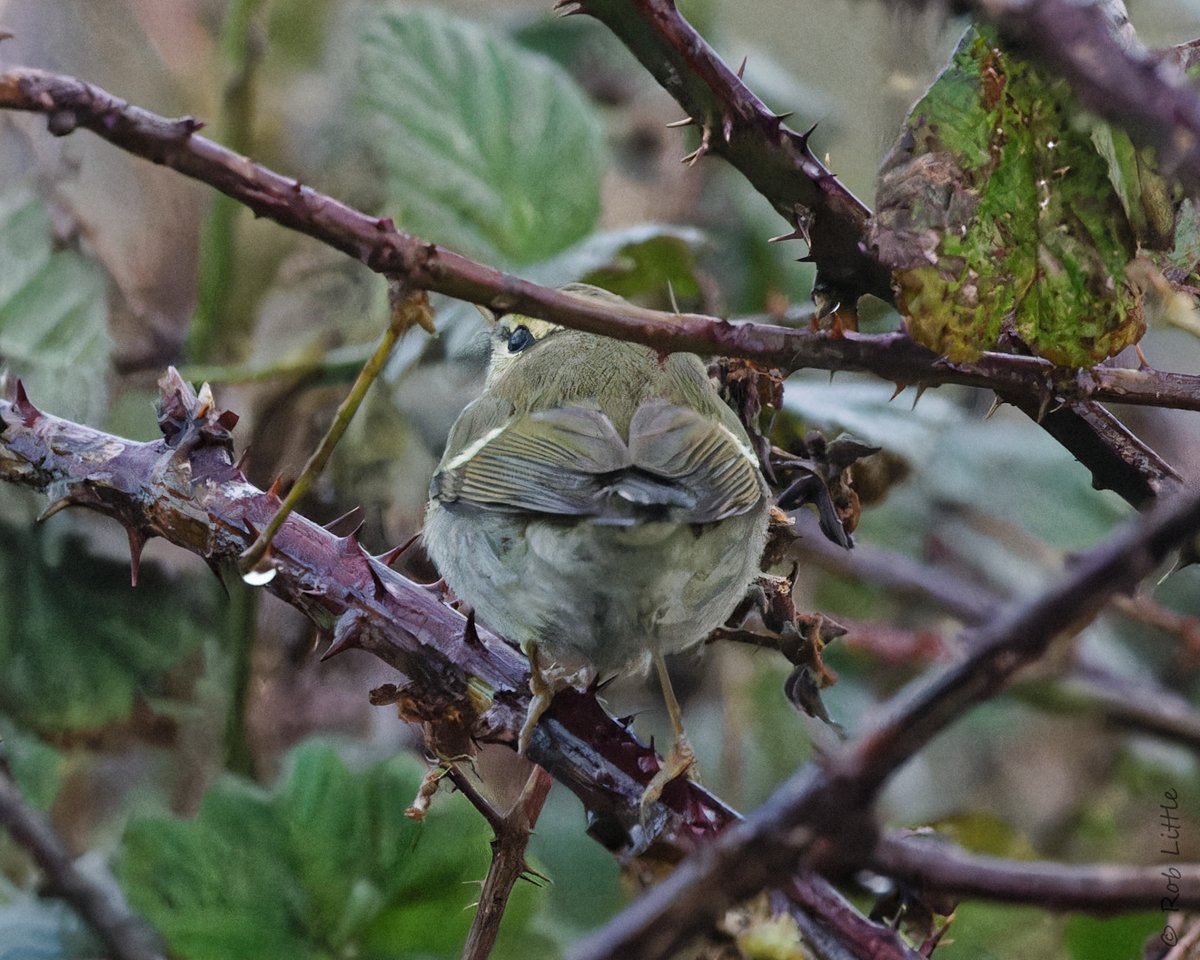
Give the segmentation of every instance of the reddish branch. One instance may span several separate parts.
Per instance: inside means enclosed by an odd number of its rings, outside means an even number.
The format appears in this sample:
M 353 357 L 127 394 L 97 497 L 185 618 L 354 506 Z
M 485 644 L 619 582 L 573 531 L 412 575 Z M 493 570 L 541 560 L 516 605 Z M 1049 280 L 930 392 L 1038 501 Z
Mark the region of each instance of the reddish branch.
M 409 235 L 230 152 L 197 134 L 197 121 L 160 118 L 72 78 L 16 69 L 0 76 L 0 106 L 46 113 L 52 133 L 63 135 L 81 125 L 129 151 L 204 181 L 283 225 L 304 232 L 409 285 L 659 347 L 746 357 L 789 370 L 804 367 L 865 370 L 901 383 L 961 383 L 992 388 L 1037 414 L 1058 400 L 1110 399 L 1197 408 L 1197 381 L 1180 375 L 1100 370 L 1064 378 L 1043 362 L 990 354 L 975 365 L 949 365 L 899 336 L 838 338 L 765 325 L 736 325 L 695 315 L 673 316 L 582 302 L 481 265 Z M 1111 593 L 1136 583 L 1166 552 L 1200 527 L 1200 497 L 1176 497 L 1079 562 L 1057 588 L 972 638 L 971 656 L 892 708 L 891 715 L 820 767 L 807 765 L 746 823 L 732 826 L 714 842 L 699 846 L 735 815 L 695 784 L 677 784 L 668 793 L 656 848 L 666 855 L 698 851 L 673 876 L 596 936 L 580 956 L 660 957 L 710 925 L 720 910 L 806 866 L 816 848 L 851 862 L 866 862 L 874 845 L 867 812 L 879 788 L 895 768 L 972 704 L 999 691 L 1017 667 L 1038 657 L 1055 634 L 1095 613 Z M 351 538 L 339 539 L 298 518 L 289 521 L 276 544 L 274 590 L 332 631 L 331 654 L 358 645 L 395 666 L 408 678 L 396 697 L 411 714 L 432 721 L 454 715 L 478 739 L 510 742 L 524 710 L 525 674 L 519 658 L 495 636 L 465 632 L 461 618 L 421 587 L 396 576 Z M 62 502 L 91 506 L 123 520 L 135 544 L 152 535 L 166 536 L 216 562 L 236 557 L 275 509 L 279 498 L 250 489 L 230 462 L 222 418 L 186 410 L 172 444 L 129 444 L 45 416 L 20 400 L 0 406 L 8 451 L 0 453 L 0 469 L 8 478 L 43 488 L 54 481 L 67 492 Z M 620 7 L 654 21 L 645 48 L 682 76 L 677 86 L 702 124 L 708 149 L 727 155 L 788 215 L 803 215 L 822 269 L 848 290 L 884 290 L 880 273 L 860 255 L 856 238 L 868 212 L 812 159 L 805 142 L 764 109 L 665 2 L 640 0 Z M 591 696 L 559 696 L 531 748 L 531 756 L 574 790 L 597 816 L 595 832 L 617 847 L 637 847 L 647 839 L 637 816 L 637 799 L 655 764 L 654 755 L 603 714 Z M 902 956 L 905 948 L 856 914 L 847 921 L 834 911 L 821 918 L 848 942 L 856 935 L 890 945 L 879 955 Z M 1163 464 L 1131 466 L 1152 495 L 1171 472 Z M 1172 119 L 1186 135 L 1193 128 L 1192 100 L 1183 97 Z M 1195 135 L 1166 159 L 1191 172 Z M 805 872 L 805 887 L 826 903 L 832 894 L 820 878 Z M 1037 47 L 1040 37 L 1001 21 L 1005 30 Z M 797 199 L 787 200 L 774 179 L 780 172 Z M 1144 449 L 1131 436 L 1127 468 Z M 588 11 L 602 17 L 608 0 L 594 0 Z M 108 474 L 95 473 L 101 451 Z M 1020 4 L 1022 10 L 1062 6 Z
M 1146 866 L 1107 864 L 1070 865 L 1057 863 L 1017 861 L 971 853 L 941 840 L 892 834 L 881 838 L 870 858 L 872 869 L 911 884 L 916 894 L 947 894 L 959 899 L 973 898 L 1033 905 L 1047 910 L 1080 911 L 1105 914 L 1142 909 L 1163 899 L 1168 879 L 1178 886 L 1177 909 L 1200 909 L 1200 864 L 1165 864 Z
M 1055 636 L 1073 631 L 1096 614 L 1114 593 L 1130 589 L 1200 529 L 1200 491 L 1192 490 L 1162 502 L 1096 548 L 1078 556 L 1065 577 L 1041 595 L 963 636 L 964 657 L 959 663 L 897 696 L 868 730 L 818 766 L 806 765 L 745 821 L 730 828 L 587 941 L 572 955 L 577 960 L 646 960 L 668 956 L 713 923 L 724 909 L 754 894 L 780 876 L 834 849 L 853 858 L 857 846 L 875 847 L 866 814 L 887 778 L 902 764 L 971 706 L 1000 692 L 1019 668 L 1041 657 Z
M 367 650 L 398 669 L 408 681 L 374 695 L 376 703 L 396 703 L 404 717 L 433 724 L 441 740 L 462 729 L 461 741 L 515 742 L 528 702 L 528 666 L 519 653 L 483 628 L 469 629 L 463 616 L 444 602 L 441 594 L 398 575 L 388 567 L 396 552 L 372 558 L 353 536 L 338 537 L 308 520 L 292 514 L 272 542 L 270 591 L 308 615 L 330 637 L 326 658 L 355 647 Z M 230 429 L 238 417 L 215 407 L 209 395 L 199 398 L 174 373 L 164 380 L 163 441 L 135 443 L 38 412 L 19 389 L 15 402 L 0 401 L 0 479 L 56 494 L 48 513 L 66 506 L 86 506 L 117 519 L 129 532 L 136 553 L 149 537 L 162 537 L 218 566 L 235 561 L 279 508 L 279 494 L 251 486 L 233 460 Z M 621 814 L 622 797 L 640 798 L 655 756 L 603 713 L 592 696 L 559 696 L 530 747 L 530 757 L 570 786 L 596 814 L 615 819 L 609 825 L 615 848 L 636 845 L 642 833 L 637 814 Z M 688 846 L 689 831 L 682 815 L 676 812 L 663 829 L 665 843 Z M 680 811 L 714 803 L 704 791 L 691 795 L 669 796 Z M 734 815 L 717 804 L 712 815 L 725 823 Z
M 504 310 L 517 310 L 591 332 L 616 336 L 662 349 L 742 357 L 789 371 L 804 368 L 867 372 L 898 383 L 957 384 L 996 390 L 1049 406 L 1058 400 L 1090 400 L 1200 410 L 1200 376 L 1106 367 L 1075 371 L 1056 368 L 1043 359 L 992 353 L 973 363 L 950 363 L 901 334 L 839 336 L 761 323 L 735 323 L 697 314 L 672 314 L 626 305 L 581 300 L 501 272 L 396 229 L 389 219 L 372 217 L 237 154 L 196 133 L 203 126 L 192 118 L 168 119 L 138 108 L 78 79 L 29 69 L 13 69 L 0 75 L 0 108 L 47 113 L 51 132 L 62 136 L 82 126 L 125 150 L 195 178 L 242 202 L 256 213 L 319 240 L 359 260 L 376 272 L 403 279 L 409 285 Z
M 892 298 L 890 272 L 865 252 L 864 234 L 871 211 L 818 160 L 808 145 L 809 134 L 792 131 L 748 88 L 668 0 L 559 0 L 558 6 L 572 13 L 587 13 L 606 25 L 675 99 L 701 133 L 699 149 L 687 160 L 692 161 L 709 152 L 724 157 L 796 229 L 795 238 L 809 241 L 808 259 L 816 264 L 818 276 L 830 285 L 834 298 L 851 305 L 867 292 L 889 302 Z
M 493 830 L 491 863 L 482 886 L 477 908 L 463 951 L 463 960 L 487 960 L 493 949 L 512 890 L 522 877 L 531 877 L 533 872 L 525 860 L 526 849 L 552 784 L 552 779 L 543 768 L 534 766 L 518 798 L 506 813 L 502 813 L 476 788 L 469 775 L 453 765 L 447 773 L 456 786 L 484 816 Z
M 67 845 L 44 815 L 28 806 L 7 770 L 0 768 L 0 826 L 8 831 L 19 845 L 30 853 L 44 874 L 49 892 L 69 902 L 96 932 L 114 960 L 163 960 L 165 953 L 157 933 L 140 917 L 133 913 L 118 892 L 115 883 L 106 885 L 80 871 Z
M 796 527 L 800 536 L 792 547 L 792 555 L 803 562 L 814 563 L 832 573 L 866 583 L 904 599 L 915 599 L 938 607 L 969 627 L 986 624 L 1010 597 L 994 587 L 982 585 L 942 567 L 916 560 L 904 554 L 861 543 L 851 552 L 841 549 L 820 535 L 815 520 L 807 512 L 797 512 Z M 1076 664 L 1052 685 L 1037 680 L 1016 691 L 1045 710 L 1098 711 L 1106 723 L 1155 736 L 1200 751 L 1200 715 L 1185 697 L 1158 684 L 1120 675 L 1092 664 Z M 847 631 L 844 643 L 868 647 L 877 658 L 895 657 L 910 665 L 916 660 L 945 657 L 952 649 L 937 636 L 841 620 Z M 1115 611 L 1175 635 L 1186 646 L 1196 627 L 1195 620 L 1164 609 L 1141 595 L 1132 598 L 1117 596 L 1112 604 Z
M 688 113 L 688 120 L 702 129 L 701 146 L 692 159 L 709 150 L 725 157 L 797 228 L 791 237 L 809 240 L 811 258 L 818 263 L 818 281 L 826 283 L 833 298 L 852 304 L 859 293 L 869 291 L 890 301 L 891 294 L 878 265 L 866 257 L 861 232 L 870 212 L 819 164 L 808 149 L 808 135 L 791 132 L 748 89 L 679 13 L 673 0 L 559 0 L 559 6 L 591 14 L 606 24 Z M 1093 399 L 1041 392 L 1040 397 L 987 384 L 1039 423 L 1092 472 L 1095 485 L 1113 490 L 1140 508 L 1153 501 L 1176 472 Z M 1047 45 L 1054 45 L 1053 17 L 1042 38 Z M 870 371 L 904 383 L 904 379 L 875 369 Z M 912 379 L 925 384 L 934 382 L 918 375 Z
M 747 822 L 697 784 L 676 781 L 665 793 L 652 846 L 640 820 L 640 797 L 658 762 L 654 754 L 603 712 L 593 696 L 566 691 L 555 699 L 530 748 L 531 757 L 580 797 L 592 814 L 592 835 L 615 851 L 644 849 L 652 859 L 685 860 L 668 880 L 607 929 L 583 956 L 664 956 L 676 945 L 711 926 L 719 912 L 765 887 L 777 887 L 816 916 L 801 918 L 812 939 L 829 941 L 828 957 L 866 954 L 896 960 L 913 956 L 894 932 L 864 919 L 813 869 L 828 860 L 870 865 L 876 845 L 868 806 L 891 771 L 973 703 L 998 691 L 1017 668 L 1041 654 L 1051 637 L 1095 613 L 1112 593 L 1134 584 L 1170 549 L 1200 528 L 1200 493 L 1166 502 L 1102 546 L 1080 557 L 1062 584 L 971 638 L 968 658 L 891 707 L 890 715 L 823 765 L 808 764 Z M 276 575 L 267 588 L 305 612 L 333 637 L 326 657 L 359 646 L 399 669 L 401 683 L 376 698 L 399 704 L 403 716 L 438 727 L 440 740 L 513 742 L 524 716 L 528 688 L 524 662 L 516 652 L 486 630 L 467 630 L 465 620 L 431 591 L 390 571 L 391 554 L 371 558 L 353 537 L 342 538 L 295 516 L 281 529 L 272 558 Z M 15 401 L 0 401 L 0 479 L 56 493 L 56 505 L 89 506 L 125 524 L 135 545 L 160 535 L 216 564 L 232 564 L 279 504 L 278 496 L 252 488 L 232 462 L 229 431 L 235 419 L 176 380 L 167 380 L 162 422 L 167 441 L 129 442 L 41 413 L 19 392 Z
M 525 658 L 491 632 L 473 627 L 436 592 L 401 576 L 388 568 L 397 551 L 370 557 L 353 536 L 341 538 L 295 514 L 288 519 L 273 542 L 271 561 L 275 574 L 266 588 L 307 615 L 331 637 L 325 658 L 356 647 L 371 653 L 400 671 L 397 683 L 373 692 L 374 703 L 395 703 L 406 720 L 424 722 L 444 753 L 470 752 L 472 741 L 514 744 L 528 707 L 528 673 Z M 249 484 L 233 461 L 230 432 L 237 416 L 217 409 L 206 394 L 198 398 L 176 375 L 164 379 L 160 421 L 167 439 L 144 443 L 124 440 L 38 411 L 19 388 L 14 401 L 0 399 L 0 479 L 57 495 L 47 514 L 71 505 L 93 508 L 125 525 L 136 554 L 147 539 L 156 535 L 205 558 L 211 565 L 231 567 L 280 505 L 279 497 Z M 643 825 L 640 798 L 660 763 L 656 754 L 602 709 L 594 696 L 567 689 L 559 693 L 538 727 L 529 749 L 529 757 L 580 798 L 589 812 L 591 835 L 616 854 L 639 853 L 653 862 L 677 863 L 739 818 L 736 812 L 695 782 L 680 780 L 668 785 L 651 824 Z M 797 871 L 785 890 L 792 900 L 817 912 L 802 925 L 843 944 L 873 944 L 879 960 L 914 960 L 896 932 L 873 923 L 844 903 L 826 879 L 812 871 Z
M 76 78 L 16 68 L 0 75 L 0 108 L 45 112 L 51 132 L 62 136 L 82 126 L 131 153 L 168 166 L 234 197 L 258 214 L 313 237 L 414 288 L 427 289 L 501 310 L 515 310 L 581 329 L 644 343 L 662 350 L 743 357 L 788 371 L 806 367 L 867 372 L 901 384 L 960 384 L 997 390 L 1051 427 L 1061 423 L 1059 437 L 1093 472 L 1098 481 L 1140 506 L 1155 496 L 1174 471 L 1091 403 L 1077 409 L 1094 412 L 1082 431 L 1076 409 L 1054 410 L 1059 401 L 1111 401 L 1200 410 L 1200 377 L 1102 367 L 1089 371 L 1062 371 L 1039 359 L 989 353 L 974 364 L 950 364 L 900 334 L 835 336 L 765 324 L 738 324 L 695 314 L 678 315 L 573 298 L 470 260 L 444 248 L 397 230 L 389 219 L 372 217 L 232 152 L 195 132 L 202 126 L 194 118 L 166 119 L 134 106 Z

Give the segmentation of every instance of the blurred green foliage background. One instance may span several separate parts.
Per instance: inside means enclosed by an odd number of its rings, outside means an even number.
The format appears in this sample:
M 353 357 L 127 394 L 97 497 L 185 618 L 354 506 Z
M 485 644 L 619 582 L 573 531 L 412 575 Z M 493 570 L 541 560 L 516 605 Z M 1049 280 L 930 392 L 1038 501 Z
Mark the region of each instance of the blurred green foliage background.
M 488 828 L 459 796 L 440 795 L 423 825 L 402 817 L 423 773 L 418 734 L 365 696 L 392 676 L 383 665 L 354 653 L 317 666 L 312 629 L 292 610 L 215 580 L 200 561 L 151 542 L 136 591 L 129 588 L 124 531 L 91 515 L 62 514 L 37 527 L 35 499 L 11 488 L 0 496 L 0 729 L 5 757 L 32 803 L 45 810 L 87 863 L 109 867 L 127 896 L 189 960 L 243 957 L 457 957 L 487 860 Z M 788 227 L 720 160 L 681 166 L 695 133 L 664 128 L 680 111 L 604 29 L 582 17 L 555 20 L 543 4 L 455 2 L 425 8 L 350 0 L 9 0 L 0 3 L 0 62 L 72 72 L 154 112 L 204 117 L 211 135 L 266 164 L 448 247 L 547 284 L 586 278 L 651 305 L 781 319 L 806 302 L 813 277 L 795 244 L 765 244 Z M 38 117 L 0 115 L 0 360 L 42 408 L 132 437 L 153 437 L 153 383 L 169 362 L 214 383 L 221 404 L 237 411 L 255 481 L 295 474 L 386 320 L 386 285 L 359 265 L 85 134 L 53 140 Z M 936 826 L 969 848 L 1015 857 L 1146 862 L 1157 859 L 1157 803 L 1169 787 L 1183 798 L 1186 856 L 1200 855 L 1200 781 L 1193 752 L 1123 724 L 1106 691 L 1131 692 L 1193 711 L 1200 688 L 1199 576 L 1192 567 L 1099 619 L 1004 696 L 969 715 L 894 779 L 881 805 L 890 826 Z M 891 400 L 893 384 L 809 372 L 789 379 L 779 429 L 849 433 L 882 447 L 883 494 L 866 508 L 856 540 L 899 574 L 967 588 L 998 602 L 1031 593 L 1130 513 L 1034 424 L 1005 410 L 985 420 L 990 398 L 952 388 Z M 963 26 L 869 2 L 694 2 L 680 6 L 733 65 L 748 55 L 747 82 L 797 130 L 820 120 L 815 149 L 869 203 L 876 165 Z M 450 423 L 480 384 L 485 336 L 478 314 L 465 304 L 438 303 L 439 338 L 409 333 L 305 511 L 322 522 L 361 506 L 366 544 L 382 550 L 418 530 L 429 477 Z M 850 627 L 826 654 L 841 680 L 825 695 L 831 714 L 851 732 L 878 701 L 955 649 L 958 622 L 925 595 L 831 557 L 811 524 L 799 544 L 798 602 Z M 765 652 L 715 647 L 676 663 L 705 782 L 749 810 L 833 734 L 782 698 L 788 666 Z M 587 836 L 579 803 L 555 789 L 531 850 L 550 887 L 519 886 L 496 956 L 552 956 L 617 911 L 627 896 L 614 861 Z M 1128 958 L 1162 925 L 1157 914 L 1102 920 L 972 902 L 961 907 L 938 958 Z M 0 836 L 0 957 L 57 959 L 94 956 L 95 941 L 67 908 L 37 895 L 37 872 L 21 849 Z M 1200 473 L 1194 416 L 1122 410 L 1131 426 L 1192 479 Z M 1132 4 L 1144 40 L 1166 44 L 1200 35 L 1200 11 L 1190 2 Z M 613 707 L 662 739 L 665 722 L 653 693 L 635 676 L 610 689 Z M 1153 329 L 1142 345 L 1153 364 L 1191 371 L 1199 351 L 1183 332 Z M 485 751 L 479 766 L 500 798 L 519 786 L 524 771 L 506 751 Z M 895 328 L 896 315 L 878 307 L 873 329 Z M 417 551 L 407 572 L 433 577 Z

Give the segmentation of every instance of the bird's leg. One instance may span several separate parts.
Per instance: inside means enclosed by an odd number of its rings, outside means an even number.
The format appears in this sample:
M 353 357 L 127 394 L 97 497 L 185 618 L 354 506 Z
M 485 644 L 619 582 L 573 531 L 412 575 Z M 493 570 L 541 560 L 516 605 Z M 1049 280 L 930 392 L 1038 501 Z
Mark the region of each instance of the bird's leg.
M 543 672 L 536 642 L 527 640 L 521 643 L 521 648 L 529 662 L 531 675 L 530 680 L 531 701 L 518 740 L 518 755 L 525 756 L 535 728 L 542 714 L 548 709 L 554 694 L 554 688 Z
M 641 804 L 644 821 L 649 807 L 659 799 L 665 786 L 680 776 L 697 770 L 695 755 L 684 731 L 681 709 L 674 693 L 665 661 L 661 653 L 655 651 L 652 656 L 673 730 L 673 741 L 670 753 L 643 793 Z

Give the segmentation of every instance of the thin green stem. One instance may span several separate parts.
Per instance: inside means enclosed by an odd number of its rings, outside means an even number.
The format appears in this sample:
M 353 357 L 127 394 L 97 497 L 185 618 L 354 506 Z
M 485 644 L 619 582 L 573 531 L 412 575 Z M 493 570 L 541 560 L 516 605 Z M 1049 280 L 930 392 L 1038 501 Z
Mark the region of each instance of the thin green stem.
M 244 363 L 192 365 L 179 368 L 181 377 L 192 383 L 250 384 L 282 380 L 311 379 L 322 385 L 351 382 L 371 354 L 373 348 L 366 344 L 350 344 L 323 352 L 317 350 L 294 353 L 275 362 L 262 365 L 253 365 Z
M 200 360 L 208 359 L 228 346 L 227 332 L 240 326 L 229 322 L 236 269 L 236 245 L 241 206 L 225 195 L 215 197 L 202 234 L 200 253 L 200 278 L 196 310 L 190 327 L 186 350 L 188 356 Z M 262 58 L 262 45 L 258 35 L 258 21 L 269 0 L 230 0 L 221 34 L 221 52 L 225 67 L 225 80 L 222 98 L 222 114 L 218 129 L 221 140 L 234 150 L 244 154 L 251 153 L 256 99 L 255 77 Z
M 281 505 L 257 539 L 240 557 L 240 566 L 243 572 L 253 569 L 266 557 L 272 540 L 301 499 L 305 496 L 321 473 L 372 384 L 383 367 L 400 336 L 411 326 L 418 325 L 430 332 L 434 330 L 432 316 L 425 293 L 419 293 L 405 298 L 394 305 L 390 322 L 371 356 L 363 366 L 349 392 L 340 405 L 328 430 L 298 476 Z
M 253 756 L 246 735 L 247 698 L 250 685 L 251 662 L 256 630 L 259 591 L 243 590 L 230 590 L 225 626 L 224 636 L 231 660 L 230 667 L 230 702 L 227 710 L 224 738 L 226 768 L 233 772 L 254 777 Z

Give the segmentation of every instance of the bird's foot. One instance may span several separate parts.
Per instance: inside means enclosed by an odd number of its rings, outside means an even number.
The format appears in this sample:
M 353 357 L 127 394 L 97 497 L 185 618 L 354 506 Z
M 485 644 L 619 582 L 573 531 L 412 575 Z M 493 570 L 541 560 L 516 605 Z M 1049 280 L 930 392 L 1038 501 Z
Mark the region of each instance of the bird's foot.
M 660 798 L 666 786 L 681 776 L 690 775 L 691 779 L 699 780 L 699 771 L 694 751 L 686 737 L 681 735 L 675 739 L 670 753 L 645 789 L 640 802 L 642 823 L 649 823 L 651 808 Z
M 527 711 L 525 720 L 519 733 L 517 751 L 520 756 L 526 756 L 533 733 L 540 718 L 549 707 L 555 692 L 554 686 L 547 684 L 537 684 L 531 676 L 531 700 Z
M 535 642 L 523 643 L 521 649 L 527 656 L 530 667 L 530 686 L 531 698 L 524 722 L 518 736 L 517 752 L 521 756 L 526 756 L 535 729 L 541 716 L 547 711 L 557 691 L 570 684 L 573 676 L 567 676 L 559 665 L 552 663 L 548 664 L 543 661 Z

